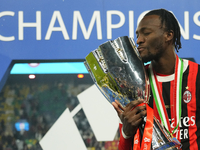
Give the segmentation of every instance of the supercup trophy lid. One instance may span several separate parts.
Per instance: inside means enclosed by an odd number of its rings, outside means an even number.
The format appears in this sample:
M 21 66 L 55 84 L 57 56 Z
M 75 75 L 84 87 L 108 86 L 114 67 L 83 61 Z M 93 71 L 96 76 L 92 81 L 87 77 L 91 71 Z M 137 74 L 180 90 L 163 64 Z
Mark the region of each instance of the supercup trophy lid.
M 95 50 L 90 53 L 86 56 L 86 60 L 84 63 L 94 82 L 109 102 L 111 103 L 117 99 L 124 108 L 129 102 L 139 98 L 143 98 L 146 103 L 149 97 L 149 81 L 142 61 L 134 41 L 133 39 L 126 36 L 122 36 L 112 41 L 108 41 L 100 46 Z

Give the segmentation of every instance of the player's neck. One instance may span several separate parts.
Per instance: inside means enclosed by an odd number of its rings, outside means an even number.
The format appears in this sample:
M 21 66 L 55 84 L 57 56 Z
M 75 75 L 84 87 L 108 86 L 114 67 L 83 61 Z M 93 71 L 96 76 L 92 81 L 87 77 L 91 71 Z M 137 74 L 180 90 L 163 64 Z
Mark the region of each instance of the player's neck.
M 174 73 L 175 69 L 176 54 L 175 53 L 173 54 L 164 56 L 166 57 L 161 57 L 157 60 L 153 60 L 152 62 L 153 68 L 154 69 L 156 73 L 165 75 L 169 75 Z

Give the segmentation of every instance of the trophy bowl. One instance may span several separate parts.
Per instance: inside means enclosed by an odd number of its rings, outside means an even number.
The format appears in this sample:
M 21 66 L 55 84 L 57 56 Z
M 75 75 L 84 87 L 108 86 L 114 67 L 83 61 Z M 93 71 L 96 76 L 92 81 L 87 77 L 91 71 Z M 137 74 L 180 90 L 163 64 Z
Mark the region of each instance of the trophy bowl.
M 96 49 L 88 54 L 85 59 L 86 59 L 84 63 L 93 80 L 95 84 L 105 97 L 110 103 L 114 102 L 116 99 L 120 103 L 123 108 L 129 103 L 139 98 L 143 99 L 145 103 L 148 103 L 150 92 L 150 86 L 148 77 L 146 73 L 145 68 L 133 38 L 129 38 L 128 36 L 123 36 L 114 40 L 105 42 Z M 152 136 L 151 149 L 156 150 L 170 149 L 175 150 L 180 149 L 181 145 L 179 141 L 171 136 L 159 122 L 154 116 L 153 125 L 153 131 Z M 144 120 L 145 123 L 145 117 Z

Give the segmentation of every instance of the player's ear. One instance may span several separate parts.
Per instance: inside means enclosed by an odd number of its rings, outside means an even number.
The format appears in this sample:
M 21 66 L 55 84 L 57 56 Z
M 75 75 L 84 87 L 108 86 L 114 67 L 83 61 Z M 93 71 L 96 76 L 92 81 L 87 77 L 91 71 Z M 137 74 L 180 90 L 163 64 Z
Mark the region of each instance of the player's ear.
M 174 37 L 174 31 L 172 30 L 168 30 L 170 31 L 166 31 L 165 34 L 165 41 L 168 43 L 172 42 Z

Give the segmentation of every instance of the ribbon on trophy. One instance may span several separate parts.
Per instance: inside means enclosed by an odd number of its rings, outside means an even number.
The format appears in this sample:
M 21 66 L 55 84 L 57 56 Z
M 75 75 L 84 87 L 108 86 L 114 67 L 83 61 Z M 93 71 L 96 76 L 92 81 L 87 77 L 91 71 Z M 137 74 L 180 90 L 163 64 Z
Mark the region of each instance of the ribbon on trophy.
M 139 104 L 138 106 L 146 104 L 144 105 L 146 105 L 146 109 L 147 113 L 145 126 L 143 135 L 142 140 L 142 144 L 140 140 L 141 139 L 140 135 L 140 131 L 139 128 L 137 129 L 136 134 L 134 137 L 134 143 L 133 150 L 149 150 L 151 147 L 152 136 L 153 130 L 153 109 L 146 103 L 141 103 L 143 104 Z

